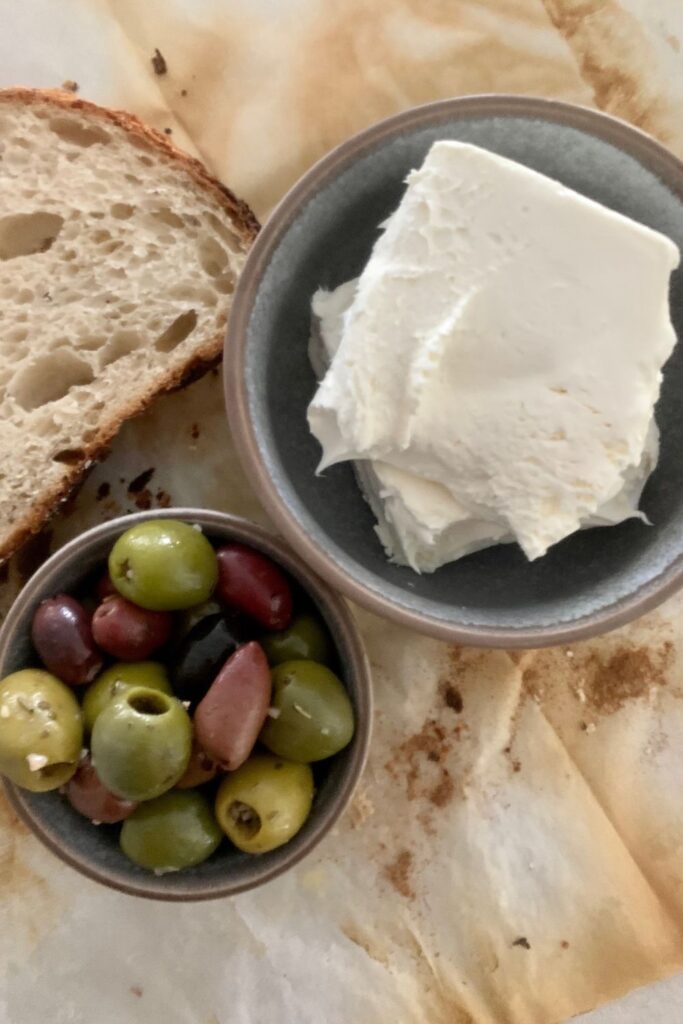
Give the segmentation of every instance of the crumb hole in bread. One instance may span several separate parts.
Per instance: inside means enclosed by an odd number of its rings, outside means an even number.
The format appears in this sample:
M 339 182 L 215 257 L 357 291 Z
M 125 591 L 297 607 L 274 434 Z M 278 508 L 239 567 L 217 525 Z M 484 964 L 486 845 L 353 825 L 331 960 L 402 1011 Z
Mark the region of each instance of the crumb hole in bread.
M 137 176 L 130 173 L 124 173 L 124 179 L 130 183 L 137 185 L 141 184 L 140 178 Z
M 57 349 L 21 368 L 12 381 L 9 390 L 17 402 L 28 412 L 64 397 L 71 388 L 92 383 L 94 372 L 87 362 L 69 350 Z
M 151 216 L 162 223 L 174 228 L 185 228 L 184 220 L 180 217 L 167 207 L 162 207 L 162 208 L 150 211 Z
M 198 247 L 199 260 L 202 267 L 207 274 L 214 278 L 220 277 L 224 273 L 229 262 L 228 257 L 225 251 L 215 239 L 209 237 L 201 240 Z
M 7 260 L 22 256 L 44 253 L 50 249 L 64 224 L 63 218 L 59 215 L 40 211 L 28 214 L 15 214 L 6 216 L 0 219 L 0 260 Z
M 103 347 L 104 343 L 104 339 L 100 336 L 86 336 L 84 337 L 78 337 L 74 339 L 74 344 L 80 349 L 86 351 L 96 351 Z
M 77 465 L 85 460 L 85 452 L 79 448 L 61 449 L 51 456 L 53 461 L 67 465 Z
M 155 343 L 155 347 L 158 351 L 165 352 L 170 352 L 186 339 L 196 328 L 198 320 L 195 309 L 191 309 L 176 318 L 158 338 Z
M 98 143 L 105 144 L 110 143 L 110 136 L 104 129 L 93 125 L 85 125 L 76 119 L 69 117 L 52 117 L 49 122 L 49 128 L 64 141 L 70 144 L 86 148 Z
M 34 293 L 31 289 L 27 288 L 22 288 L 16 295 L 16 302 L 20 304 L 27 304 L 33 302 L 35 297 Z
M 152 158 L 148 156 L 144 155 L 140 155 L 138 158 L 139 163 L 145 166 L 153 166 L 154 162 Z
M 193 302 L 199 302 L 206 305 L 215 306 L 217 302 L 217 296 L 214 289 L 206 285 L 181 283 L 176 285 L 171 286 L 168 293 L 170 298 L 190 303 Z
M 206 220 L 220 237 L 230 251 L 237 254 L 242 251 L 242 245 L 238 236 L 213 213 L 209 212 L 206 215 Z
M 108 230 L 104 229 L 98 229 L 92 233 L 91 237 L 94 242 L 99 244 L 99 243 L 107 241 L 111 239 L 111 234 Z
M 139 348 L 141 341 L 139 334 L 135 331 L 131 330 L 117 330 L 111 337 L 103 349 L 100 358 L 100 367 L 103 368 L 124 357 Z
M 233 276 L 229 273 L 223 275 L 215 281 L 215 286 L 221 294 L 229 295 L 234 292 L 235 282 Z
M 110 211 L 111 215 L 116 219 L 123 220 L 129 219 L 134 213 L 134 207 L 126 203 L 115 203 L 111 206 Z

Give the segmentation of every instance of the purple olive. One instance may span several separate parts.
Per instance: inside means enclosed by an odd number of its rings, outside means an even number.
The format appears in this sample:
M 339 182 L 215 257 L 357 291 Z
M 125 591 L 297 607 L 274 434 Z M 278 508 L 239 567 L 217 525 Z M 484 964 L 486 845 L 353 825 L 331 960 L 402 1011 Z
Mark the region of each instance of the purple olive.
M 169 638 L 172 625 L 172 618 L 169 612 L 149 611 L 138 606 L 117 594 L 105 598 L 95 611 L 92 622 L 92 630 L 94 638 L 99 647 L 117 659 L 124 661 L 143 661 L 165 644 Z
M 171 667 L 171 676 L 174 693 L 182 700 L 189 700 L 193 707 L 203 698 L 221 668 L 238 647 L 239 639 L 228 625 L 220 612 L 205 616 L 197 621 L 175 653 Z
M 31 635 L 33 644 L 45 667 L 64 682 L 75 686 L 89 683 L 97 676 L 103 666 L 103 660 L 93 638 L 90 616 L 82 604 L 64 593 L 41 602 L 33 617 Z

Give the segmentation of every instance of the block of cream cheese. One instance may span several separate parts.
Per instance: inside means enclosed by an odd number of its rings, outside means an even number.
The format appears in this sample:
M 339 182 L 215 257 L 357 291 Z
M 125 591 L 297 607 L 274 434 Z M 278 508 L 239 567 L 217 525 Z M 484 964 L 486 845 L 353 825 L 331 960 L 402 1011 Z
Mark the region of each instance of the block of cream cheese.
M 676 341 L 667 305 L 669 277 L 680 255 L 668 238 L 586 199 L 546 177 L 482 149 L 462 143 L 437 142 L 420 169 L 410 174 L 403 200 L 386 225 L 360 278 L 331 294 L 318 293 L 315 303 L 332 360 L 309 410 L 309 425 L 324 449 L 321 468 L 346 459 L 358 460 L 385 545 L 395 559 L 426 571 L 487 544 L 516 539 L 531 559 L 584 524 L 617 522 L 635 513 L 642 485 L 656 460 L 656 431 L 652 419 L 663 367 Z
M 377 520 L 376 531 L 391 561 L 409 566 L 419 572 L 429 572 L 448 562 L 494 544 L 511 542 L 515 540 L 501 525 L 472 517 L 442 485 L 377 460 L 360 460 L 353 463 L 359 485 Z M 311 362 L 319 380 L 324 376 L 341 342 L 344 313 L 350 308 L 358 281 L 353 279 L 330 292 L 320 289 L 315 293 L 312 304 L 313 320 L 309 349 Z M 623 487 L 615 496 L 582 522 L 582 527 L 613 525 L 633 517 L 644 518 L 637 508 L 645 482 L 656 464 L 658 455 L 658 430 L 652 417 L 644 451 L 640 463 L 625 474 Z

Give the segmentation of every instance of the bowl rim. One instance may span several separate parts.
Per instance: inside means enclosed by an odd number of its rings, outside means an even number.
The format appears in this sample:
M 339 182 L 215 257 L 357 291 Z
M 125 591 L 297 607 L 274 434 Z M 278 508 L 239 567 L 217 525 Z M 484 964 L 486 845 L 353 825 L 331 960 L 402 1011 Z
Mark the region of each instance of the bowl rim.
M 250 249 L 235 291 L 224 342 L 224 393 L 229 423 L 240 459 L 256 493 L 279 532 L 314 571 L 349 598 L 378 615 L 437 639 L 473 646 L 504 648 L 523 648 L 553 646 L 584 639 L 615 629 L 654 608 L 683 585 L 683 552 L 651 580 L 604 607 L 570 621 L 538 627 L 504 627 L 453 623 L 433 614 L 403 606 L 361 582 L 308 533 L 279 494 L 259 445 L 250 413 L 246 381 L 246 354 L 249 323 L 260 282 L 274 251 L 300 211 L 319 191 L 368 151 L 403 132 L 454 118 L 466 119 L 487 116 L 525 116 L 579 129 L 615 146 L 646 165 L 683 199 L 683 162 L 644 131 L 619 118 L 580 105 L 532 96 L 490 93 L 451 98 L 420 105 L 383 119 L 344 141 L 316 162 L 288 191 L 272 212 Z
M 372 730 L 373 698 L 369 663 L 358 626 L 347 603 L 277 537 L 261 526 L 247 519 L 216 511 L 181 507 L 138 512 L 118 517 L 84 531 L 53 553 L 28 580 L 13 603 L 0 630 L 0 677 L 21 618 L 36 600 L 37 594 L 50 579 L 58 577 L 63 568 L 78 558 L 85 541 L 93 544 L 114 538 L 131 526 L 150 519 L 180 519 L 196 523 L 206 529 L 222 528 L 232 532 L 235 541 L 253 545 L 275 560 L 301 584 L 323 610 L 335 642 L 341 639 L 345 648 L 348 671 L 355 683 L 356 727 L 353 746 L 338 789 L 308 830 L 304 840 L 286 855 L 289 843 L 282 847 L 281 861 L 258 871 L 259 857 L 251 858 L 249 877 L 242 882 L 210 880 L 203 889 L 197 877 L 183 885 L 183 872 L 173 873 L 173 888 L 165 888 L 151 872 L 149 879 L 131 880 L 93 864 L 87 854 L 64 848 L 58 833 L 50 828 L 32 808 L 30 800 L 19 786 L 0 776 L 10 805 L 21 820 L 42 843 L 61 860 L 87 877 L 128 895 L 171 902 L 195 902 L 231 896 L 259 886 L 279 876 L 304 859 L 333 827 L 349 803 L 367 761 Z

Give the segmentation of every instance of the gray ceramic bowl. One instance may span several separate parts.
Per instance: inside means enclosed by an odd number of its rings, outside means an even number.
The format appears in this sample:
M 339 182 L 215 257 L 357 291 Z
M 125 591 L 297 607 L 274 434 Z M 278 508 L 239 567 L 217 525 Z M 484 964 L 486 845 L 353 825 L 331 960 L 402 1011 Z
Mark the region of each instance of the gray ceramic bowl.
M 545 557 L 529 564 L 516 544 L 490 548 L 423 576 L 388 562 L 373 530 L 374 518 L 361 495 L 348 464 L 314 475 L 321 451 L 306 427 L 306 408 L 316 385 L 307 357 L 311 295 L 320 285 L 330 288 L 357 275 L 366 262 L 382 221 L 398 206 L 407 172 L 420 164 L 433 140 L 448 138 L 475 143 L 541 171 L 573 189 L 667 234 L 683 249 L 683 165 L 659 144 L 626 124 L 587 109 L 527 97 L 475 96 L 436 103 L 409 111 L 373 126 L 329 154 L 293 188 L 266 224 L 251 251 L 236 293 L 225 347 L 227 408 L 231 424 L 252 482 L 278 528 L 297 551 L 326 580 L 369 609 L 421 631 L 453 641 L 490 646 L 538 646 L 574 640 L 611 629 L 656 605 L 682 583 L 683 567 L 683 347 L 680 343 L 668 364 L 656 415 L 662 434 L 660 463 L 644 491 L 642 506 L 654 525 L 631 521 L 620 526 L 579 532 L 553 548 Z M 679 335 L 683 332 L 683 269 L 672 275 L 671 313 Z M 624 295 L 624 302 L 638 302 L 638 295 Z
M 334 594 L 281 543 L 259 527 L 247 521 L 216 512 L 184 508 L 135 514 L 120 518 L 91 529 L 56 552 L 29 581 L 13 605 L 0 633 L 0 677 L 37 662 L 28 638 L 34 609 L 43 598 L 74 590 L 94 570 L 103 565 L 116 538 L 130 526 L 145 519 L 176 518 L 201 525 L 206 535 L 214 542 L 236 541 L 246 543 L 270 556 L 289 573 L 313 601 L 327 625 L 336 646 L 338 670 L 354 703 L 357 730 L 349 747 L 316 769 L 316 795 L 311 815 L 301 831 L 287 845 L 259 857 L 241 854 L 226 841 L 208 861 L 194 868 L 157 877 L 128 861 L 119 850 L 116 827 L 96 827 L 75 812 L 58 793 L 32 794 L 5 781 L 5 790 L 15 810 L 35 835 L 61 859 L 94 880 L 132 895 L 167 900 L 200 900 L 228 896 L 259 885 L 279 875 L 304 858 L 332 826 L 348 802 L 365 763 L 371 730 L 371 692 L 368 667 L 358 630 L 345 603 Z

